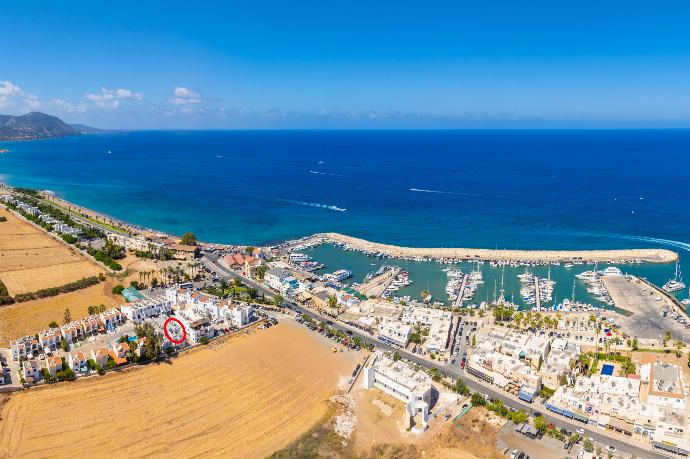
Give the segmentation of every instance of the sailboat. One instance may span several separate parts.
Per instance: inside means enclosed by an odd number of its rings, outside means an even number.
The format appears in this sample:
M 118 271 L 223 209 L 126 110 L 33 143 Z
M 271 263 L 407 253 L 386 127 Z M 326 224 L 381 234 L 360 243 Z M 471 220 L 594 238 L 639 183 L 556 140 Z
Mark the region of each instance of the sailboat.
M 679 265 L 679 261 L 677 258 L 676 265 L 675 277 L 671 279 L 662 287 L 665 291 L 669 292 L 673 292 L 681 290 L 685 288 L 685 284 L 682 281 L 682 276 Z

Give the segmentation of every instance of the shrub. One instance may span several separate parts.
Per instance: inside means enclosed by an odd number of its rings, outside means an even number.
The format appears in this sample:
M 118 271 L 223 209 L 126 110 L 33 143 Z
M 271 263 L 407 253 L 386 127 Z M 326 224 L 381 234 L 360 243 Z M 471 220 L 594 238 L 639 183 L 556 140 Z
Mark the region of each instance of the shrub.
M 115 286 L 111 290 L 113 294 L 117 295 L 122 294 L 122 293 L 125 288 L 123 285 L 119 284 Z
M 207 345 L 209 343 L 209 339 L 205 336 L 202 336 L 200 340 L 200 343 L 203 345 Z

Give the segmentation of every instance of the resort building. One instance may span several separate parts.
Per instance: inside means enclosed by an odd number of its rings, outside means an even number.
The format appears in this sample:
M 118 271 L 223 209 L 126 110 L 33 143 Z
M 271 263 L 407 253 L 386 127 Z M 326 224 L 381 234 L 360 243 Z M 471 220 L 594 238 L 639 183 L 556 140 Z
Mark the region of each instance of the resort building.
M 11 352 L 13 360 L 20 360 L 27 357 L 27 345 L 24 339 L 20 340 L 14 340 L 10 341 Z
M 195 259 L 198 255 L 199 251 L 199 247 L 190 245 L 178 244 L 173 244 L 167 247 L 172 251 L 174 258 L 180 260 L 184 260 L 189 261 Z
M 193 344 L 199 344 L 203 336 L 209 339 L 213 338 L 215 333 L 214 328 L 212 327 L 210 319 L 204 315 L 198 310 L 185 310 L 178 313 L 177 317 L 185 328 L 187 336 L 187 341 Z
M 284 295 L 297 293 L 306 290 L 286 269 L 278 268 L 272 268 L 267 271 L 264 277 L 264 281 L 270 288 L 279 292 Z
M 379 324 L 378 329 L 378 336 L 381 341 L 385 343 L 392 344 L 402 347 L 406 347 L 411 333 L 411 326 L 397 321 L 386 321 Z
M 417 306 L 407 306 L 403 311 L 401 319 L 404 324 L 428 327 L 429 331 L 425 344 L 426 352 L 439 353 L 444 352 L 448 344 L 452 325 L 452 316 L 449 311 Z
M 62 359 L 56 355 L 46 357 L 46 368 L 48 372 L 51 376 L 55 376 L 57 372 L 63 369 L 62 363 Z
M 69 354 L 68 360 L 68 364 L 70 368 L 77 373 L 83 373 L 87 371 L 88 367 L 87 361 L 86 357 L 82 351 L 76 351 L 76 352 Z
M 54 328 L 40 333 L 39 337 L 41 345 L 44 349 L 47 348 L 52 350 L 56 350 L 60 345 L 62 337 L 62 333 L 60 329 Z
M 685 410 L 687 399 L 681 376 L 680 368 L 675 365 L 664 363 L 650 363 L 640 366 L 640 374 L 641 380 L 647 387 L 647 403 L 662 407 L 667 407 L 679 410 Z
M 145 319 L 161 315 L 170 315 L 172 312 L 172 307 L 173 303 L 167 294 L 164 296 L 160 296 L 155 298 L 137 301 L 138 302 L 128 303 L 120 306 L 120 310 L 127 318 L 135 323 L 142 323 Z
M 637 434 L 668 445 L 685 449 L 690 446 L 687 436 L 687 396 L 678 367 L 672 364 L 658 363 L 641 365 L 641 375 L 630 375 L 623 377 L 608 375 L 594 375 L 590 377 L 577 377 L 573 387 L 565 386 L 559 387 L 546 406 L 550 411 L 594 425 L 629 435 Z
M 29 359 L 23 363 L 22 378 L 29 384 L 33 384 L 41 380 L 41 366 L 38 360 L 34 359 Z
M 109 358 L 109 354 L 107 348 L 103 347 L 101 348 L 93 349 L 91 352 L 91 358 L 96 364 L 98 366 L 103 369 L 107 368 Z
M 405 427 L 409 429 L 418 417 L 422 428 L 416 427 L 414 429 L 423 430 L 427 429 L 433 387 L 431 377 L 422 371 L 416 370 L 402 361 L 396 361 L 377 350 L 370 366 L 364 369 L 363 376 L 363 388 L 368 389 L 377 388 L 403 402 L 406 408 Z
M 551 341 L 550 350 L 546 358 L 543 362 L 540 371 L 542 378 L 542 384 L 552 389 L 556 389 L 560 384 L 560 380 L 571 371 L 571 367 L 576 361 L 581 352 L 580 345 L 561 338 L 556 338 Z

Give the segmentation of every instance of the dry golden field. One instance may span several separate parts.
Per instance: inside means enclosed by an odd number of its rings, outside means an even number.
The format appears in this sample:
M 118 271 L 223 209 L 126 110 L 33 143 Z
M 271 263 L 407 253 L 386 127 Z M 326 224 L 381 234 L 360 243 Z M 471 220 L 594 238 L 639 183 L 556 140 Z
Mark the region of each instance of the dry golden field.
M 8 221 L 0 223 L 0 279 L 5 285 L 12 296 L 21 293 L 29 292 L 50 287 L 55 287 L 103 272 L 106 270 L 82 256 L 75 250 L 70 248 L 49 236 L 41 230 L 17 218 L 12 214 L 4 209 L 0 209 L 0 215 L 6 217 Z
M 110 293 L 104 290 L 111 289 L 114 284 L 108 283 L 102 283 L 87 288 L 53 297 L 44 298 L 0 307 L 0 347 L 9 347 L 9 341 L 19 338 L 28 334 L 32 335 L 48 328 L 48 324 L 53 321 L 63 323 L 64 309 L 70 309 L 71 314 L 74 319 L 88 317 L 87 309 L 89 305 L 97 305 L 104 304 L 109 307 L 121 305 L 122 301 L 117 299 Z
M 231 457 L 254 458 L 265 457 L 289 444 L 321 420 L 328 405 L 327 399 L 342 377 L 349 377 L 359 353 L 331 354 L 328 342 L 296 325 L 284 321 L 277 327 L 233 338 L 226 342 L 200 349 L 173 361 L 172 365 L 163 364 L 14 394 L 0 411 L 0 457 Z

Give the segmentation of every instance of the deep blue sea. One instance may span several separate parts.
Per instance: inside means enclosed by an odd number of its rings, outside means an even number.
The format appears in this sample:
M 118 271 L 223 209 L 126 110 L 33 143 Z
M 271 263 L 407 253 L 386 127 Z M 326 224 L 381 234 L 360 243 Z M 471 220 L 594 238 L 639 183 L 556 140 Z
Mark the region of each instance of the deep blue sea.
M 70 201 L 146 226 L 178 234 L 190 230 L 207 241 L 260 244 L 325 231 L 336 231 L 383 242 L 416 246 L 470 246 L 494 248 L 607 248 L 657 245 L 667 240 L 679 247 L 690 248 L 690 137 L 690 130 L 621 130 L 479 131 L 260 131 L 128 132 L 29 142 L 0 142 L 0 147 L 12 150 L 0 156 L 0 173 L 7 183 L 51 190 Z
M 325 231 L 336 231 L 381 242 L 413 246 L 449 246 L 559 249 L 645 247 L 665 247 L 679 251 L 685 273 L 690 270 L 690 130 L 519 130 L 454 131 L 203 131 L 123 132 L 30 142 L 0 142 L 0 147 L 12 150 L 0 155 L 0 176 L 9 184 L 50 190 L 71 201 L 140 225 L 177 234 L 190 230 L 205 241 L 247 244 L 269 243 Z M 649 279 L 661 284 L 673 273 L 674 266 L 650 267 Z M 563 284 L 563 297 L 570 291 L 570 282 Z

